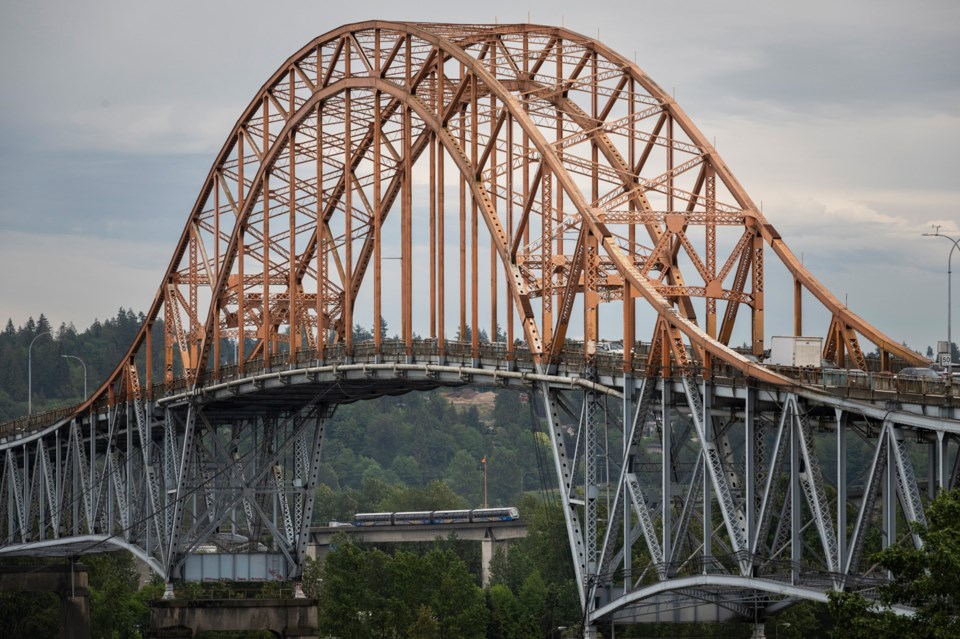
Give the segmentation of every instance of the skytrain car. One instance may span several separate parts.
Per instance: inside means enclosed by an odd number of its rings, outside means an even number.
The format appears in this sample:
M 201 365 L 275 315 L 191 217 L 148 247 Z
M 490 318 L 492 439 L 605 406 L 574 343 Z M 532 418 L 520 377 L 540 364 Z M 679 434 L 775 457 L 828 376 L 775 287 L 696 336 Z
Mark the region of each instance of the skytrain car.
M 358 527 L 367 526 L 390 526 L 471 523 L 477 523 L 518 520 L 520 518 L 518 509 L 514 507 L 494 508 L 462 510 L 414 511 L 399 512 L 357 513 L 354 518 L 353 525 Z
M 519 510 L 515 507 L 509 507 L 505 508 L 497 508 L 475 509 L 470 512 L 470 522 L 477 522 L 513 521 L 519 519 Z
M 357 513 L 354 517 L 353 526 L 389 526 L 393 524 L 393 513 L 387 512 L 382 512 L 378 513 Z
M 399 512 L 393 513 L 393 525 L 420 525 L 433 523 L 433 511 L 409 511 L 407 512 Z
M 434 511 L 432 518 L 432 523 L 437 524 L 443 524 L 466 523 L 470 522 L 470 516 L 472 511 L 466 510 L 441 510 L 439 511 Z

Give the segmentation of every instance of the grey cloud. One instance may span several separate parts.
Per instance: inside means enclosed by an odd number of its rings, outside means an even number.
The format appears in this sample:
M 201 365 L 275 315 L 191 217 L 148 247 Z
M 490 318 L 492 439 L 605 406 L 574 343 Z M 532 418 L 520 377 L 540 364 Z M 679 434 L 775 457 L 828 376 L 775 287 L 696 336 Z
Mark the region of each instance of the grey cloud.
M 795 252 L 806 254 L 812 269 L 840 297 L 849 292 L 857 310 L 895 336 L 923 346 L 940 333 L 942 311 L 917 315 L 889 305 L 890 290 L 900 291 L 914 309 L 942 293 L 942 254 L 912 238 L 928 220 L 947 218 L 958 200 L 956 147 L 960 142 L 960 5 L 952 0 L 918 3 L 908 0 L 809 1 L 789 4 L 756 0 L 643 3 L 555 1 L 521 5 L 505 0 L 467 6 L 426 0 L 412 5 L 381 0 L 361 3 L 280 2 L 268 8 L 254 0 L 145 3 L 99 0 L 80 3 L 39 0 L 4 4 L 0 19 L 0 228 L 58 258 L 41 275 L 53 279 L 81 254 L 89 282 L 110 283 L 110 301 L 83 295 L 85 304 L 105 304 L 102 309 L 63 305 L 54 314 L 78 322 L 150 299 L 215 153 L 234 122 L 261 84 L 290 54 L 316 36 L 342 24 L 372 18 L 466 22 L 519 21 L 558 24 L 600 39 L 644 68 L 662 87 L 671 90 L 708 138 L 718 135 L 720 151 L 757 202 L 766 198 L 768 214 Z M 35 280 L 22 287 L 23 307 L 7 310 L 19 324 L 46 302 L 33 296 L 43 283 Z M 147 254 L 135 268 L 111 274 L 118 264 L 133 264 Z M 837 211 L 857 210 L 867 219 L 839 216 Z M 771 331 L 780 310 L 767 307 Z
M 911 112 L 919 113 L 954 112 L 960 92 L 960 66 L 954 62 L 960 58 L 960 38 L 927 41 L 908 55 L 887 41 L 843 41 L 827 46 L 821 39 L 776 43 L 764 47 L 762 57 L 755 68 L 734 70 L 714 78 L 713 89 L 723 88 L 736 102 L 720 97 L 720 104 L 727 103 L 736 108 L 751 99 L 778 105 L 789 111 L 802 111 L 816 115 L 840 115 L 836 111 L 843 111 L 845 116 L 866 115 L 878 112 Z
M 3 147 L 0 151 L 0 191 L 5 194 L 0 212 L 0 223 L 5 232 L 60 233 L 128 240 L 149 237 L 175 242 L 189 214 L 212 159 L 205 155 L 138 155 L 82 151 L 64 152 Z

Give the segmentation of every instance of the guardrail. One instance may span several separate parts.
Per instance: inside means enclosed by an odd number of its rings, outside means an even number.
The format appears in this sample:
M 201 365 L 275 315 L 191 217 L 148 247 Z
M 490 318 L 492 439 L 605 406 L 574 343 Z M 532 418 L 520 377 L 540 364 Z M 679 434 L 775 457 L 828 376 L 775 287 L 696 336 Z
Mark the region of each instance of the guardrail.
M 770 368 L 805 385 L 821 387 L 827 389 L 843 389 L 846 396 L 862 396 L 866 393 L 874 394 L 878 398 L 888 398 L 892 395 L 905 398 L 928 397 L 960 398 L 960 379 L 934 378 L 902 376 L 888 373 L 869 373 L 855 369 L 826 369 L 779 367 Z

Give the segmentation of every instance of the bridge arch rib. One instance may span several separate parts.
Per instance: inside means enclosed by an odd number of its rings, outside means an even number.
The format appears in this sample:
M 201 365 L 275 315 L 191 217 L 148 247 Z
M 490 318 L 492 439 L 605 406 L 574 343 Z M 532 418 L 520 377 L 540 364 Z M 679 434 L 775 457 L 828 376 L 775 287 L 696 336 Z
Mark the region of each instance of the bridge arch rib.
M 373 396 L 473 383 L 519 386 L 537 393 L 545 413 L 582 602 L 593 621 L 631 611 L 665 593 L 686 591 L 742 615 L 742 604 L 724 599 L 723 589 L 749 588 L 753 570 L 773 571 L 779 553 L 791 552 L 790 586 L 757 585 L 753 597 L 821 597 L 822 588 L 802 582 L 800 530 L 812 522 L 822 579 L 841 588 L 857 567 L 864 532 L 884 484 L 883 513 L 894 528 L 898 503 L 909 519 L 922 521 L 923 505 L 901 427 L 916 430 L 936 445 L 938 486 L 950 485 L 946 463 L 960 424 L 935 421 L 919 409 L 863 404 L 759 363 L 730 345 L 738 315 L 748 316 L 751 354 L 764 351 L 765 249 L 770 248 L 795 281 L 795 334 L 802 334 L 801 291 L 807 289 L 831 317 L 824 356 L 864 368 L 860 337 L 909 363 L 925 361 L 848 310 L 805 270 L 689 117 L 643 71 L 599 42 L 564 29 L 531 25 L 448 25 L 371 21 L 336 28 L 297 51 L 264 84 L 237 121 L 208 173 L 146 319 L 123 361 L 88 402 L 18 440 L 0 441 L 6 469 L 0 475 L 0 520 L 6 513 L 16 548 L 30 551 L 34 526 L 45 549 L 94 540 L 135 548 L 169 579 L 189 571 L 187 555 L 231 518 L 246 521 L 248 551 L 268 529 L 291 576 L 302 564 L 324 425 L 338 404 Z M 828 500 L 814 442 L 814 423 L 842 434 L 848 426 L 868 440 L 880 429 L 850 552 L 845 547 L 845 509 Z M 605 522 L 599 513 L 598 423 L 609 407 L 601 395 L 622 400 L 620 476 L 606 478 L 614 497 Z M 656 429 L 662 448 L 658 487 L 644 486 L 644 441 Z M 392 341 L 375 329 L 361 340 L 357 325 L 399 319 L 400 338 Z M 55 491 L 49 451 L 56 450 L 76 486 Z M 630 574 L 643 555 L 657 582 Z M 702 560 L 703 571 L 729 572 L 696 578 L 679 572 Z M 206 487 L 224 476 L 233 484 L 218 493 Z M 784 491 L 774 479 L 783 472 L 791 477 Z M 723 523 L 710 530 L 713 506 Z
M 719 358 L 757 380 L 786 382 L 726 347 L 739 308 L 750 308 L 755 353 L 763 346 L 763 241 L 771 246 L 798 283 L 820 300 L 833 318 L 827 346 L 833 356 L 859 353 L 858 331 L 886 352 L 912 362 L 920 359 L 853 314 L 804 270 L 716 153 L 678 105 L 640 69 L 599 42 L 562 29 L 523 24 L 476 28 L 374 21 L 344 26 L 314 40 L 288 59 L 263 86 L 232 130 L 205 182 L 141 332 L 127 356 L 152 383 L 149 341 L 164 342 L 165 383 L 182 376 L 193 381 L 228 358 L 220 350 L 223 339 L 257 342 L 241 360 L 276 354 L 285 339 L 309 346 L 351 341 L 353 307 L 361 290 L 378 238 L 370 219 L 377 208 L 382 225 L 397 200 L 403 205 L 403 108 L 417 113 L 411 136 L 411 167 L 427 151 L 450 159 L 430 162 L 431 171 L 443 173 L 443 163 L 464 174 L 472 206 L 479 206 L 505 275 L 500 279 L 511 294 L 507 314 L 493 302 L 490 313 L 511 326 L 516 312 L 531 353 L 556 359 L 571 313 L 595 281 L 599 301 L 627 298 L 622 336 L 634 337 L 637 314 L 633 299 L 640 297 L 699 353 Z M 351 108 L 353 144 L 345 144 L 345 101 L 332 102 L 317 128 L 316 113 L 333 98 L 332 83 L 357 96 L 362 91 L 393 95 L 379 110 L 384 122 L 373 126 L 371 97 L 357 98 Z M 718 264 L 717 232 L 731 222 L 743 231 L 724 264 Z M 379 187 L 388 197 L 371 204 L 374 154 L 380 174 L 393 176 Z M 303 171 L 305 155 L 315 158 L 318 167 L 307 178 L 290 174 L 290 165 Z M 704 325 L 698 324 L 690 297 L 705 299 Z M 651 159 L 661 147 L 665 169 L 650 177 Z M 704 246 L 695 248 L 688 227 L 706 228 Z M 430 338 L 442 333 L 444 318 L 431 317 Z M 593 338 L 595 317 L 583 319 L 586 342 Z M 276 226 L 285 207 L 296 230 Z M 434 288 L 442 270 L 434 254 L 430 257 Z M 429 291 L 434 317 L 444 293 Z M 503 166 L 508 161 L 526 166 L 522 184 L 517 171 Z M 461 314 L 461 328 L 478 329 L 474 310 L 468 322 Z M 122 385 L 128 366 L 114 375 L 113 385 Z M 357 218 L 347 243 L 345 218 Z M 309 126 L 327 133 L 299 138 Z M 649 235 L 654 247 L 644 247 L 636 233 Z M 717 303 L 728 304 L 719 327 Z M 373 143 L 374 130 L 393 141 Z M 356 210 L 345 216 L 346 198 Z M 392 169 L 382 156 L 395 154 Z M 433 183 L 430 197 L 443 199 Z M 342 170 L 348 154 L 352 171 Z M 382 261 L 372 269 L 379 278 Z

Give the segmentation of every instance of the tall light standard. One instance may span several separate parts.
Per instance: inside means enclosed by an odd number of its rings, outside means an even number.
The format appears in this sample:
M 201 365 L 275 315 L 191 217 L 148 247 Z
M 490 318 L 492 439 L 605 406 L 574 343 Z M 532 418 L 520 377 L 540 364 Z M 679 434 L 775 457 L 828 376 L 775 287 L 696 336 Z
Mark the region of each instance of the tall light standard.
M 960 248 L 960 240 L 954 238 L 939 232 L 939 226 L 934 226 L 935 232 L 922 234 L 923 236 L 936 237 L 942 237 L 951 241 L 953 245 L 948 256 L 947 281 L 947 346 L 951 364 L 948 372 L 952 372 L 952 356 L 953 346 L 951 324 L 952 326 L 951 310 L 952 304 L 951 267 L 952 257 L 954 250 Z
M 35 335 L 28 348 L 28 415 L 32 415 L 32 346 L 42 335 L 50 335 L 52 339 L 51 331 L 44 331 Z
M 792 623 L 788 622 L 780 622 L 776 624 L 775 629 L 775 639 L 779 639 L 779 629 L 781 626 L 786 628 L 790 628 Z
M 487 494 L 487 459 L 485 455 L 481 460 L 482 467 L 483 471 L 483 506 L 485 509 L 488 507 Z
M 85 400 L 87 397 L 87 370 L 83 361 L 80 357 L 71 355 L 62 355 L 62 359 L 63 358 L 75 359 L 80 362 L 83 368 L 84 380 L 84 390 L 83 399 Z

